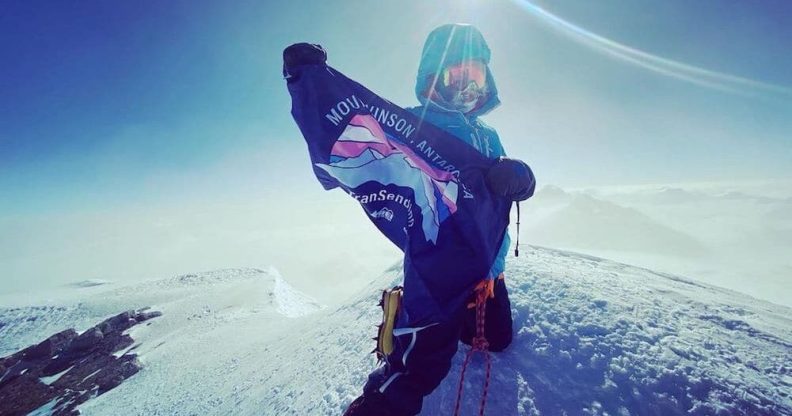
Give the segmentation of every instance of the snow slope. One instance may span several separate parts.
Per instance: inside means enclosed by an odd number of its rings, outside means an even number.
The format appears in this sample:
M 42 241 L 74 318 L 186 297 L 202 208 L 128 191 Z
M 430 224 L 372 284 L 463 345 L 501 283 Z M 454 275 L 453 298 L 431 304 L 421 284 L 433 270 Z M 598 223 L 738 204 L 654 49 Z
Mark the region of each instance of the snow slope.
M 122 287 L 91 287 L 87 289 L 82 285 L 68 285 L 66 290 L 41 296 L 34 306 L 20 306 L 18 300 L 10 298 L 0 299 L 0 356 L 7 355 L 20 349 L 39 342 L 55 332 L 73 327 L 79 331 L 87 329 L 105 318 L 126 310 L 150 306 L 168 315 L 161 323 L 150 330 L 158 334 L 166 334 L 169 330 L 182 331 L 188 336 L 193 332 L 203 331 L 240 321 L 265 318 L 270 322 L 281 322 L 280 317 L 295 317 L 311 313 L 321 308 L 315 301 L 291 288 L 273 267 L 268 270 L 250 269 L 225 269 L 144 282 Z
M 488 415 L 587 414 L 792 414 L 792 309 L 678 277 L 584 255 L 538 247 L 524 247 L 519 258 L 509 258 L 508 281 L 515 321 L 515 341 L 507 351 L 494 355 L 492 383 L 487 408 Z M 248 270 L 222 271 L 115 289 L 82 304 L 81 310 L 100 311 L 111 304 L 127 309 L 145 301 L 165 314 L 148 326 L 132 329 L 144 369 L 117 388 L 84 404 L 80 410 L 87 415 L 139 414 L 144 415 L 339 415 L 359 391 L 375 362 L 371 352 L 378 311 L 379 290 L 400 280 L 400 265 L 396 265 L 343 305 L 332 310 L 322 309 L 292 290 L 290 301 L 273 293 L 278 273 Z M 465 346 L 456 355 L 450 376 L 425 401 L 423 415 L 451 415 Z M 482 361 L 476 358 L 467 372 L 463 410 L 475 414 L 483 379 Z M 278 313 L 278 302 L 290 305 L 288 314 Z M 9 311 L 0 311 L 0 321 L 6 322 Z

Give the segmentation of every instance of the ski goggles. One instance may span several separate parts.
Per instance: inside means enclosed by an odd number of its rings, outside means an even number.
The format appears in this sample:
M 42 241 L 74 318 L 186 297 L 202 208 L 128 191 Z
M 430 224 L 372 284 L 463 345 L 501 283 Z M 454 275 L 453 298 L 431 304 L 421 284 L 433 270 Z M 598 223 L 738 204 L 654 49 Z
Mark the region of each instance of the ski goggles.
M 460 91 L 465 90 L 472 87 L 471 83 L 475 85 L 474 89 L 483 89 L 486 84 L 487 67 L 483 62 L 476 60 L 469 60 L 444 68 L 442 72 L 440 82 L 443 89 L 452 89 Z

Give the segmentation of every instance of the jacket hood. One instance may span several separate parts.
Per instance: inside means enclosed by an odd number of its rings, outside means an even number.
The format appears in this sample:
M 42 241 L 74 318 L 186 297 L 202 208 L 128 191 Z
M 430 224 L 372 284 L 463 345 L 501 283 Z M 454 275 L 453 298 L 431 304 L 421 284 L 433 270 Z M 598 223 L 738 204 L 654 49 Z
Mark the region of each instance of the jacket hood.
M 434 83 L 437 77 L 445 67 L 467 60 L 475 59 L 480 60 L 487 65 L 487 82 L 489 89 L 489 94 L 486 101 L 478 108 L 466 115 L 470 117 L 476 117 L 486 114 L 500 104 L 497 89 L 489 66 L 490 58 L 490 50 L 483 36 L 474 26 L 467 24 L 447 24 L 434 29 L 428 36 L 424 46 L 418 71 L 415 91 L 417 99 L 425 106 L 436 106 L 444 109 L 443 104 L 430 100 L 426 94 Z

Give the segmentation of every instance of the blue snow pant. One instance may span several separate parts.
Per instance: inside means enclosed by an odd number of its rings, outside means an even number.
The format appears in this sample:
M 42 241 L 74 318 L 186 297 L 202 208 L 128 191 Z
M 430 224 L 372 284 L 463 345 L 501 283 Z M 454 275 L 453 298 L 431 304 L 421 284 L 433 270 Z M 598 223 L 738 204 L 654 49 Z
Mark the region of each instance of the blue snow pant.
M 468 309 L 466 305 L 461 305 L 458 311 L 446 322 L 410 322 L 399 319 L 394 330 L 394 351 L 386 359 L 384 364 L 369 375 L 368 380 L 364 388 L 364 394 L 382 393 L 388 402 L 390 411 L 397 415 L 417 415 L 421 410 L 423 397 L 431 393 L 447 375 L 460 340 L 469 345 L 476 332 L 475 308 Z M 512 339 L 512 322 L 510 302 L 504 280 L 497 279 L 494 286 L 495 297 L 487 300 L 485 322 L 485 334 L 490 346 L 490 351 L 501 351 L 509 345 Z

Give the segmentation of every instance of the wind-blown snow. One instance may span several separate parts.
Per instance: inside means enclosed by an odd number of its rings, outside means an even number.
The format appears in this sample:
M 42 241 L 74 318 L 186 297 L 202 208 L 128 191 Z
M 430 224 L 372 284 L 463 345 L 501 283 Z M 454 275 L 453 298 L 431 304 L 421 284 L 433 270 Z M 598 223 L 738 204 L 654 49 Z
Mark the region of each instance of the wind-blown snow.
M 275 277 L 274 283 L 273 294 L 275 300 L 277 312 L 287 317 L 293 318 L 310 314 L 317 310 L 317 304 L 313 299 L 298 291 L 293 288 L 286 282 L 275 268 L 270 268 L 269 274 Z
M 505 352 L 493 354 L 493 375 L 487 407 L 487 415 L 587 414 L 758 414 L 791 415 L 792 309 L 683 278 L 571 252 L 525 246 L 519 258 L 509 258 L 507 284 L 511 294 L 516 339 Z M 165 314 L 147 326 L 132 329 L 144 369 L 117 388 L 80 406 L 84 415 L 228 415 L 339 415 L 358 394 L 376 360 L 368 353 L 373 347 L 374 325 L 379 322 L 378 291 L 401 280 L 400 265 L 396 265 L 350 300 L 333 310 L 315 308 L 313 313 L 290 319 L 270 301 L 275 273 L 248 270 L 228 271 L 180 278 L 157 286 L 157 305 Z M 444 415 L 452 413 L 465 346 L 461 346 L 448 377 L 425 401 L 422 415 Z M 463 414 L 476 414 L 483 379 L 482 359 L 476 357 L 467 371 Z M 144 287 L 118 288 L 113 296 L 133 296 Z M 296 309 L 311 308 L 310 302 Z
M 151 307 L 167 314 L 157 328 L 165 327 L 182 330 L 198 323 L 211 321 L 218 325 L 253 316 L 266 315 L 293 317 L 302 315 L 318 310 L 321 306 L 312 299 L 291 288 L 282 278 L 275 268 L 266 271 L 258 269 L 225 269 L 199 273 L 181 275 L 170 278 L 148 281 L 127 286 L 109 288 L 103 291 L 93 291 L 86 297 L 83 288 L 72 288 L 70 292 L 59 292 L 43 306 L 23 306 L 4 307 L 0 303 L 0 356 L 7 355 L 27 346 L 37 343 L 54 333 L 72 327 L 80 331 L 93 326 L 100 320 L 125 310 Z

